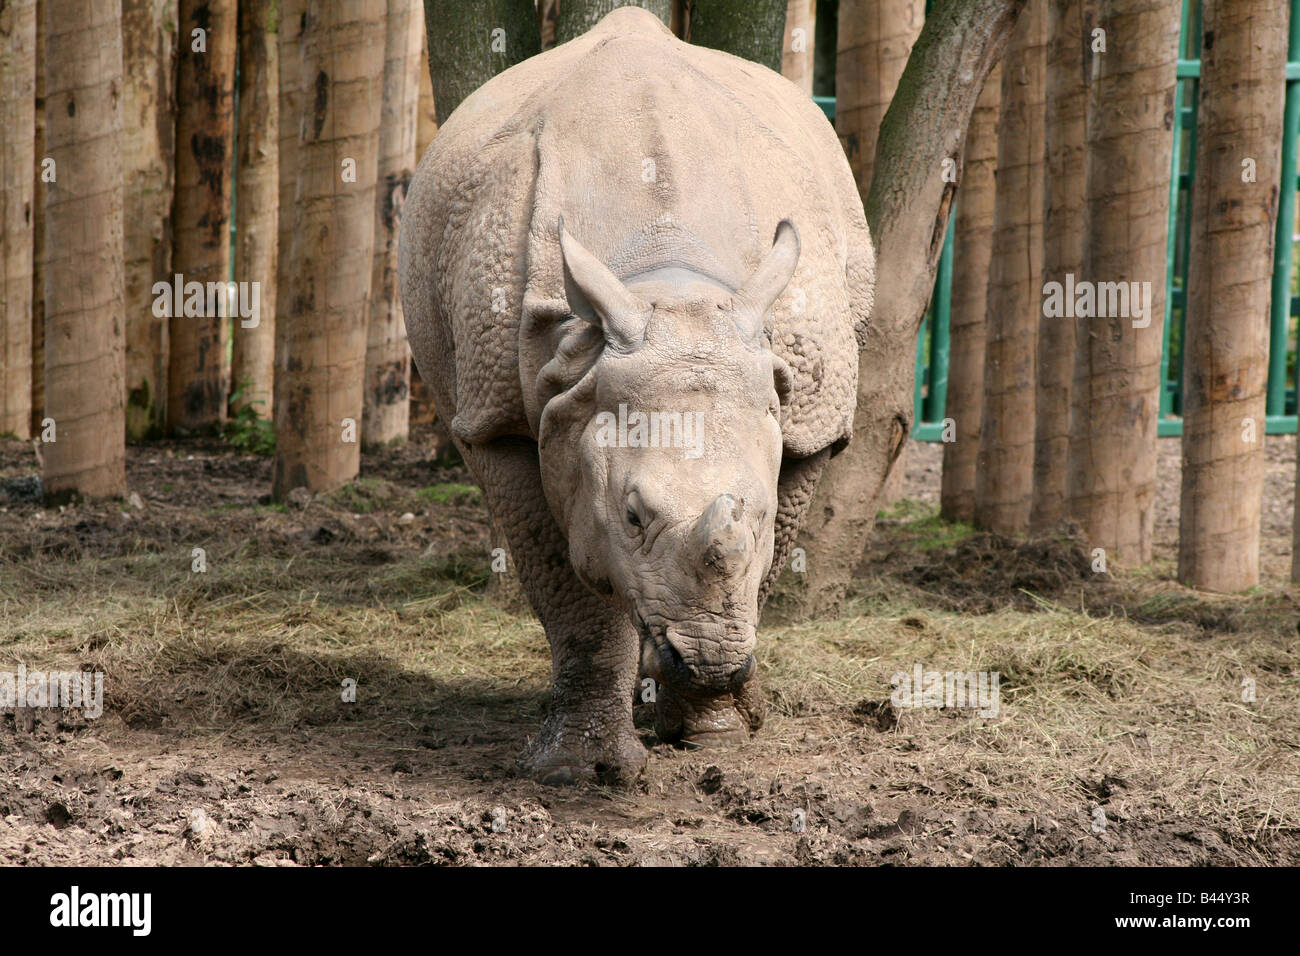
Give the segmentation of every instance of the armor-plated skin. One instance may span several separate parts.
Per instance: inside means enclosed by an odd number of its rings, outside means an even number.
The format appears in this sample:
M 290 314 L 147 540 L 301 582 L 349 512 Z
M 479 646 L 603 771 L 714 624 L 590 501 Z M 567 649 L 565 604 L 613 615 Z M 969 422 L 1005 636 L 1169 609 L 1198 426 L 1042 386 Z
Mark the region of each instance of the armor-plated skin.
M 678 41 L 653 15 L 627 7 L 609 14 L 588 34 L 498 74 L 466 100 L 440 129 L 414 176 L 403 214 L 399 275 L 413 356 L 509 544 L 523 587 L 545 628 L 553 654 L 553 694 L 545 724 L 520 761 L 543 782 L 629 781 L 644 767 L 645 753 L 632 727 L 631 705 L 638 667 L 656 680 L 659 734 L 702 745 L 742 741 L 763 715 L 754 655 L 759 608 L 783 562 L 825 463 L 851 436 L 859 343 L 870 311 L 875 262 L 856 186 L 834 131 L 816 106 L 795 86 L 762 66 Z

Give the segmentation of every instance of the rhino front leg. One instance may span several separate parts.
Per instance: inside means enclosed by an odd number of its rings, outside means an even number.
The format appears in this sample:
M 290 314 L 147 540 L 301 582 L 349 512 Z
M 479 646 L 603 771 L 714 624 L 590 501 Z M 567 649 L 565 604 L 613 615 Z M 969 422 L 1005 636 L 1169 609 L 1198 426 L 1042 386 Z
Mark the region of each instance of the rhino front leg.
M 484 492 L 486 503 L 507 540 L 524 591 L 544 627 L 551 648 L 553 681 L 550 703 L 539 734 L 530 740 L 519 759 L 520 769 L 546 785 L 589 782 L 627 785 L 643 771 L 647 755 L 633 727 L 631 692 L 637 675 L 638 637 L 627 615 L 600 599 L 578 580 L 570 564 L 567 543 L 544 500 L 535 444 L 523 439 L 501 439 L 484 446 L 460 448 Z
M 813 494 L 830 459 L 830 448 L 825 448 L 809 457 L 783 460 L 778 483 L 778 510 L 774 531 L 774 554 L 772 566 L 760 589 L 759 596 L 760 613 L 796 543 L 799 531 L 812 500 Z

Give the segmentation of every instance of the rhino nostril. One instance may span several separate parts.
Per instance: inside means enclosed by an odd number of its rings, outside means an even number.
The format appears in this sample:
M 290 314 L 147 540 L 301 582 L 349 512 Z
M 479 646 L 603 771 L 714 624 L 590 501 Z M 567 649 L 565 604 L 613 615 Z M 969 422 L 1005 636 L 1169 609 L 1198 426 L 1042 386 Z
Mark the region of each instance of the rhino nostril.
M 666 641 L 662 653 L 662 657 L 666 672 L 683 677 L 689 677 L 689 670 L 681 653 L 672 641 Z
M 741 690 L 746 682 L 752 677 L 756 669 L 756 658 L 752 653 L 732 674 L 729 681 L 732 690 L 737 692 Z

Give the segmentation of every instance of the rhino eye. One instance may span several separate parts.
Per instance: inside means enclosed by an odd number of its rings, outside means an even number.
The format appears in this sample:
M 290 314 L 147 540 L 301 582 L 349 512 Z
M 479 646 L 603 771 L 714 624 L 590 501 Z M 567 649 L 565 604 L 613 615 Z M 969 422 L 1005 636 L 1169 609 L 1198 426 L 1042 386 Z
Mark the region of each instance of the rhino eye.
M 651 521 L 646 517 L 647 512 L 638 492 L 634 490 L 625 499 L 625 519 L 629 528 L 629 533 L 640 534 Z

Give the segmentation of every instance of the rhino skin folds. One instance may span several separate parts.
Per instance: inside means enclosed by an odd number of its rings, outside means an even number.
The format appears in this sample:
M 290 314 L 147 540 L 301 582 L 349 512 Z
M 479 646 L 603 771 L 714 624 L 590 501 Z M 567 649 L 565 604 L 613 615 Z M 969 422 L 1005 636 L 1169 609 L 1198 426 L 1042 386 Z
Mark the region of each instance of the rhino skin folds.
M 677 40 L 652 13 L 622 7 L 585 35 L 500 73 L 465 100 L 439 130 L 412 180 L 401 225 L 399 282 L 413 355 L 510 548 L 521 583 L 548 634 L 553 664 L 553 693 L 541 731 L 527 742 L 519 766 L 545 783 L 630 782 L 647 759 L 632 722 L 632 700 L 653 698 L 660 737 L 700 746 L 737 743 L 760 725 L 763 706 L 754 654 L 759 609 L 789 550 L 824 464 L 851 436 L 859 352 L 871 307 L 875 260 L 856 185 L 832 126 L 800 89 L 761 65 Z

